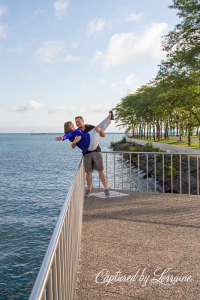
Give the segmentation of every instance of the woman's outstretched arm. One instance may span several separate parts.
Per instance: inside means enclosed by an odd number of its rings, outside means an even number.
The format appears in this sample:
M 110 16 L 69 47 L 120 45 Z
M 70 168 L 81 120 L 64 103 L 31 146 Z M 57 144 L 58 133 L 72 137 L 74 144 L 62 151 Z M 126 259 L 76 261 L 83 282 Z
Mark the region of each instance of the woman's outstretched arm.
M 63 141 L 64 140 L 62 136 L 58 136 L 60 137 L 56 137 L 55 140 L 56 141 Z

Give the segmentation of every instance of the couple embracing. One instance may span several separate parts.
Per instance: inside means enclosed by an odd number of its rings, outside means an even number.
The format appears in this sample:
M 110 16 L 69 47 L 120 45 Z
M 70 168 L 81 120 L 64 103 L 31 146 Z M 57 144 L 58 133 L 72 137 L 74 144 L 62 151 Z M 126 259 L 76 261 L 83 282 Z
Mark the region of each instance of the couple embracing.
M 109 198 L 109 193 L 105 176 L 103 169 L 103 160 L 101 152 L 101 148 L 98 146 L 100 137 L 105 137 L 105 132 L 104 132 L 114 118 L 111 110 L 108 116 L 96 127 L 92 125 L 84 124 L 84 120 L 80 115 L 75 118 L 76 125 L 79 129 L 75 129 L 74 125 L 71 121 L 64 123 L 64 136 L 56 137 L 55 141 L 63 141 L 69 139 L 71 142 L 72 149 L 77 146 L 81 149 L 84 156 L 84 164 L 85 168 L 87 185 L 87 189 L 85 197 L 89 197 L 91 193 L 92 179 L 92 174 L 93 170 L 97 170 L 99 174 L 100 179 L 104 187 L 105 196 Z

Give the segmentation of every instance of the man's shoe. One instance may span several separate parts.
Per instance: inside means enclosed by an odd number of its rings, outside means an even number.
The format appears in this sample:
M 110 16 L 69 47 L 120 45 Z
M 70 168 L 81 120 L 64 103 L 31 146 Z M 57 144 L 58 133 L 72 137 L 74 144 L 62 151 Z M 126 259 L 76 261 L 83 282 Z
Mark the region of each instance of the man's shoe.
M 86 198 L 90 197 L 91 193 L 90 189 L 89 191 L 88 189 L 85 194 L 85 197 L 88 197 Z
M 106 189 L 104 191 L 106 197 L 109 197 L 110 195 L 109 191 L 110 190 Z
M 111 112 L 111 120 L 114 120 L 114 116 L 113 111 L 109 111 L 110 114 Z

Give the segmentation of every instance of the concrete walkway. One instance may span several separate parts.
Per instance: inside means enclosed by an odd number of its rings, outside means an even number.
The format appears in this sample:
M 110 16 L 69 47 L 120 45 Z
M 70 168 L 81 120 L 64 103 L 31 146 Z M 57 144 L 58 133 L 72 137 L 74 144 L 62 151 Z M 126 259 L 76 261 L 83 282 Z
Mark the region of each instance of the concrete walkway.
M 157 142 L 153 142 L 152 140 L 152 143 L 153 147 L 157 147 L 161 149 L 163 148 L 165 150 L 169 152 L 175 152 L 184 154 L 200 154 L 200 150 L 195 149 L 191 148 L 184 147 L 168 144 Z M 126 141 L 131 143 L 134 142 L 137 144 L 144 145 L 148 142 L 146 140 L 142 140 L 131 138 L 126 137 Z
M 111 198 L 100 198 L 92 196 L 85 199 L 84 208 L 82 234 L 76 299 L 108 300 L 113 299 L 142 299 L 147 300 L 170 299 L 174 300 L 183 299 L 200 299 L 200 197 L 196 196 L 163 194 L 158 193 L 136 192 L 120 191 L 130 196 Z M 103 191 L 94 188 L 92 192 Z

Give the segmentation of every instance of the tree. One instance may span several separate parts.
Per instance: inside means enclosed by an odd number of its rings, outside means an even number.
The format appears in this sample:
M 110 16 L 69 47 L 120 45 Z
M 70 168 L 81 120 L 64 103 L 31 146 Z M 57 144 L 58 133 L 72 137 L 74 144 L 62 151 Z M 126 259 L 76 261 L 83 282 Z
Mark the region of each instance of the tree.
M 176 25 L 173 31 L 171 31 L 165 36 L 165 40 L 163 42 L 163 50 L 167 52 L 168 63 L 175 64 L 181 70 L 189 69 L 195 70 L 199 70 L 200 66 L 200 4 L 199 0 L 173 0 L 174 4 L 168 7 L 171 9 L 177 9 L 180 11 L 176 14 L 181 18 L 183 18 L 182 22 Z

